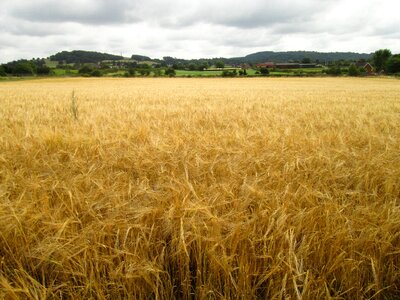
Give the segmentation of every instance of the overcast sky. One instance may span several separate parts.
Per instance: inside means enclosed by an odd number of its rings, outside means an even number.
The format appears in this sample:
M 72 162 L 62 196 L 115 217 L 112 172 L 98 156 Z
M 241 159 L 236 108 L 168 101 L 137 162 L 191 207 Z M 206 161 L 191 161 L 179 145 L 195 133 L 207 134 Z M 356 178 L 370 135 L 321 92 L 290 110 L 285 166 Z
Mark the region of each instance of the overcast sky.
M 283 51 L 296 50 L 372 52 L 380 48 L 389 48 L 395 53 L 400 52 L 400 1 L 395 0 L 221 0 L 27 0 L 0 0 L 0 63 L 21 58 L 45 57 L 63 50 L 91 50 L 129 56 L 133 54 L 141 54 L 157 58 L 168 56 L 187 58 L 240 56 L 263 50 Z

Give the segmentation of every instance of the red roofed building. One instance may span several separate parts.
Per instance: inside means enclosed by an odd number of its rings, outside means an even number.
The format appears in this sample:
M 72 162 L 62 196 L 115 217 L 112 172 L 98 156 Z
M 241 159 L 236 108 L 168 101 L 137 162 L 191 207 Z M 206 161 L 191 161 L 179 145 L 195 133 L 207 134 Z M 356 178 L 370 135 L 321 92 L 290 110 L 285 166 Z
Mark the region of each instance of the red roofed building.
M 275 63 L 273 62 L 266 62 L 264 63 L 260 63 L 255 66 L 258 68 L 263 68 L 261 67 L 268 68 L 275 68 Z

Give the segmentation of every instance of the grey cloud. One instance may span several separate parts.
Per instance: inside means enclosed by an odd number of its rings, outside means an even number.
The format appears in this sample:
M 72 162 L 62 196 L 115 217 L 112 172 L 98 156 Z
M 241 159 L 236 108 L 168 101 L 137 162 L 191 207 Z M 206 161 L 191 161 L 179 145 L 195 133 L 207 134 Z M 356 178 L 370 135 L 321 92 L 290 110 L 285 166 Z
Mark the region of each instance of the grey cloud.
M 245 2 L 241 0 L 71 0 L 67 1 L 47 0 L 0 0 L 0 61 L 30 56 L 49 55 L 57 51 L 78 49 L 129 54 L 140 53 L 155 57 L 167 55 L 186 57 L 242 55 L 257 51 L 268 50 L 303 50 L 330 51 L 344 50 L 366 52 L 383 47 L 391 48 L 393 52 L 400 52 L 398 5 L 397 0 L 252 0 Z
M 289 22 L 300 22 L 311 18 L 316 14 L 326 9 L 333 2 L 330 0 L 321 0 L 323 1 L 311 0 L 303 1 L 293 0 L 267 1 L 255 0 L 245 4 L 241 1 L 236 0 L 226 1 L 218 1 L 205 0 L 199 5 L 194 4 L 188 10 L 184 2 L 177 1 L 178 12 L 172 15 L 168 14 L 164 15 L 156 10 L 150 13 L 158 15 L 158 22 L 164 26 L 175 27 L 187 26 L 199 23 L 204 23 L 228 26 L 232 27 L 249 29 L 254 28 L 269 26 L 273 24 Z M 155 4 L 154 7 L 160 7 L 159 2 L 163 1 L 152 0 L 151 2 Z M 167 11 L 171 9 L 170 7 L 163 7 L 163 11 Z
M 115 0 L 111 1 L 107 0 L 73 0 L 62 2 L 47 0 L 43 0 L 41 1 L 34 1 L 26 3 L 21 1 L 10 10 L 10 12 L 13 17 L 34 22 L 74 22 L 84 24 L 103 24 L 118 23 L 133 22 L 139 20 L 129 12 L 137 3 L 127 0 Z

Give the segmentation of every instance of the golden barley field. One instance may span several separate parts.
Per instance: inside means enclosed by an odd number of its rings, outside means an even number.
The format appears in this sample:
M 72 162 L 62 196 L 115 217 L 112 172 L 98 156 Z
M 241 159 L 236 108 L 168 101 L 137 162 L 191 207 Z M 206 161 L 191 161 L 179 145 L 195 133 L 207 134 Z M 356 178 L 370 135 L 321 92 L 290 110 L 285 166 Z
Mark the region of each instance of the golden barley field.
M 400 80 L 384 78 L 300 78 L 198 79 L 182 78 L 110 79 L 50 79 L 0 83 L 0 298 L 11 299 L 395 299 L 400 297 Z

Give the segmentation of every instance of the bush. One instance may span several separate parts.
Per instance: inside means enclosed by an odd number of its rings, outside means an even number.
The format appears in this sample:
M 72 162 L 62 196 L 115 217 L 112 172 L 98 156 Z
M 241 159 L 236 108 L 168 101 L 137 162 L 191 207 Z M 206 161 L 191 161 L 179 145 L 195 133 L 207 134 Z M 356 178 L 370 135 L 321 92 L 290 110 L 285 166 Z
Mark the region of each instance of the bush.
M 150 69 L 140 69 L 139 71 L 140 75 L 145 76 L 149 76 L 151 72 Z
M 269 72 L 268 68 L 264 67 L 261 67 L 259 71 L 261 75 L 265 76 L 269 74 Z
M 215 65 L 216 68 L 224 68 L 225 66 L 225 65 L 224 61 L 220 60 L 216 62 Z
M 5 69 L 3 66 L 0 66 L 0 76 L 4 76 L 2 77 L 7 76 Z
M 162 70 L 158 68 L 157 68 L 153 70 L 154 74 L 154 77 L 158 77 L 162 75 Z
M 35 69 L 33 64 L 27 61 L 20 61 L 15 64 L 12 69 L 12 73 L 13 75 L 22 76 L 31 76 L 35 74 Z
M 351 76 L 358 76 L 360 75 L 360 71 L 357 67 L 357 66 L 353 64 L 351 65 L 350 66 L 348 70 L 348 75 Z
M 172 68 L 167 68 L 165 71 L 165 75 L 168 75 L 166 76 L 172 77 L 176 76 L 176 71 Z
M 328 68 L 329 69 L 325 71 L 325 73 L 330 75 L 337 76 L 342 74 L 341 68 L 338 66 L 332 66 Z
M 227 70 L 224 70 L 222 73 L 222 77 L 233 77 L 237 76 L 237 71 L 235 70 L 231 71 Z
M 136 76 L 136 70 L 134 68 L 130 68 L 127 73 L 129 77 L 133 77 Z
M 96 77 L 102 77 L 103 75 L 101 71 L 99 70 L 93 70 L 90 74 L 91 76 Z
M 386 68 L 387 73 L 391 74 L 400 73 L 400 54 L 396 55 L 394 55 L 387 61 Z
M 51 70 L 50 69 L 50 68 L 44 65 L 45 66 L 41 66 L 37 68 L 37 74 L 40 75 L 49 75 Z
M 85 65 L 79 69 L 79 74 L 86 74 L 88 75 L 92 73 L 93 72 L 93 68 L 91 66 Z

